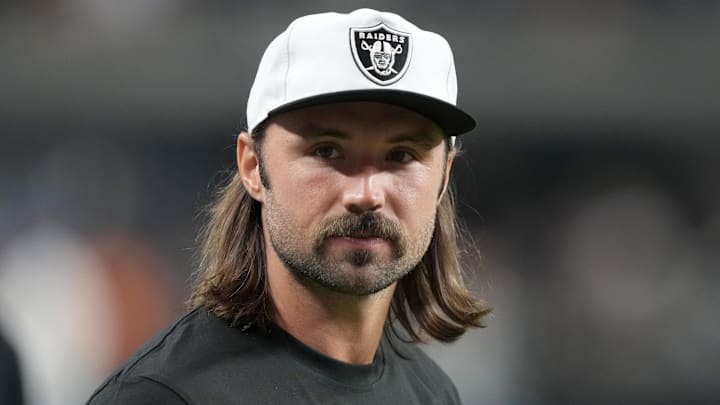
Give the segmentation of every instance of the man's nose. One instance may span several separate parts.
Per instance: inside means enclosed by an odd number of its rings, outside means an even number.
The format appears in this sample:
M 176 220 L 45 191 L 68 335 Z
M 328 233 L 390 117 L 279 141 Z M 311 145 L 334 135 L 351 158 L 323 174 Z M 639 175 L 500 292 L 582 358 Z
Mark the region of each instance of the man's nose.
M 358 214 L 369 211 L 375 211 L 383 207 L 385 203 L 385 195 L 386 191 L 383 182 L 383 173 L 375 170 L 367 170 L 348 177 L 345 189 L 343 195 L 343 205 L 347 211 Z

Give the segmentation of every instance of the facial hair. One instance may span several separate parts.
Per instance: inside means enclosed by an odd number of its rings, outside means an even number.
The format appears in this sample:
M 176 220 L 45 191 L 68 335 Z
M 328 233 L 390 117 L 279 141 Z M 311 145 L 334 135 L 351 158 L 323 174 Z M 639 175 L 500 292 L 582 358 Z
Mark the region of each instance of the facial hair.
M 428 248 L 434 228 L 434 216 L 428 220 L 421 232 L 411 238 L 403 232 L 399 224 L 378 213 L 370 212 L 359 214 L 350 213 L 326 219 L 308 237 L 312 239 L 312 245 L 303 244 L 303 233 L 276 204 L 268 204 L 267 225 L 271 243 L 278 256 L 288 269 L 303 282 L 313 282 L 333 291 L 349 295 L 362 296 L 373 294 L 383 290 L 409 273 L 416 267 Z M 381 238 L 387 242 L 391 249 L 389 256 L 380 254 L 366 249 L 348 249 L 341 258 L 334 258 L 327 252 L 328 242 L 332 237 L 343 237 L 358 238 L 368 237 Z

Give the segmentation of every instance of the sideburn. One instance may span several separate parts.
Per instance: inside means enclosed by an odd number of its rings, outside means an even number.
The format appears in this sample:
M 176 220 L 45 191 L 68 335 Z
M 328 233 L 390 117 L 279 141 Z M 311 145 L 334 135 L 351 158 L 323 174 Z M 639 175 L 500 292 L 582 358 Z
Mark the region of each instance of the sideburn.
M 270 181 L 265 168 L 263 152 L 263 146 L 265 131 L 267 123 L 262 123 L 256 127 L 251 136 L 253 140 L 253 149 L 257 157 L 258 163 L 258 170 L 261 182 L 265 189 L 270 190 Z
M 447 137 L 445 143 L 445 154 L 443 163 L 442 178 L 437 197 L 438 203 L 441 201 L 442 195 L 445 188 L 445 179 L 447 175 L 449 154 L 453 151 L 457 152 L 450 139 L 450 137 Z
M 271 189 L 270 184 L 269 178 L 265 169 L 265 167 L 262 156 L 260 153 L 257 154 L 258 158 L 258 169 L 261 182 L 265 189 L 269 190 Z

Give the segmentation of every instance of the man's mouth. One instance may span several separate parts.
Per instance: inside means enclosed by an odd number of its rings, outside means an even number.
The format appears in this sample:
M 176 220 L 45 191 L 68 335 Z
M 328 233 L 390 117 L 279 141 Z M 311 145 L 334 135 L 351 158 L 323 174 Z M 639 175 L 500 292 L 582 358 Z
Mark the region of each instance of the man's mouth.
M 322 249 L 322 245 L 329 244 L 345 246 L 352 249 L 365 250 L 390 248 L 397 251 L 400 238 L 400 232 L 399 227 L 392 222 L 376 214 L 368 214 L 359 216 L 345 216 L 336 218 L 331 221 L 319 232 L 320 236 L 316 245 L 317 249 Z
M 365 232 L 361 233 L 351 233 L 343 235 L 337 235 L 337 237 L 343 237 L 357 239 L 385 239 L 384 237 L 377 233 Z
M 357 232 L 352 234 L 342 235 L 338 235 L 330 237 L 329 240 L 352 247 L 356 249 L 367 249 L 367 250 L 387 245 L 389 241 L 377 234 L 367 233 L 358 234 Z

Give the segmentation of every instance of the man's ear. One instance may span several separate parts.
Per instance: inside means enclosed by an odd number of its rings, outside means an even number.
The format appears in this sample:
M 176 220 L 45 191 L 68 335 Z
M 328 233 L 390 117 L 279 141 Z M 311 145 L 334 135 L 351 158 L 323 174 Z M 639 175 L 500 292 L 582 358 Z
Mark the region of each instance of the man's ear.
M 447 156 L 447 160 L 445 166 L 443 182 L 441 191 L 439 194 L 437 201 L 438 206 L 442 200 L 442 199 L 447 191 L 449 184 L 451 170 L 456 154 L 455 150 L 451 150 Z
M 259 159 L 255 151 L 253 140 L 249 133 L 244 131 L 238 135 L 237 139 L 236 156 L 238 168 L 238 174 L 245 188 L 251 197 L 256 200 L 262 202 L 263 200 L 263 188 L 260 176 Z

